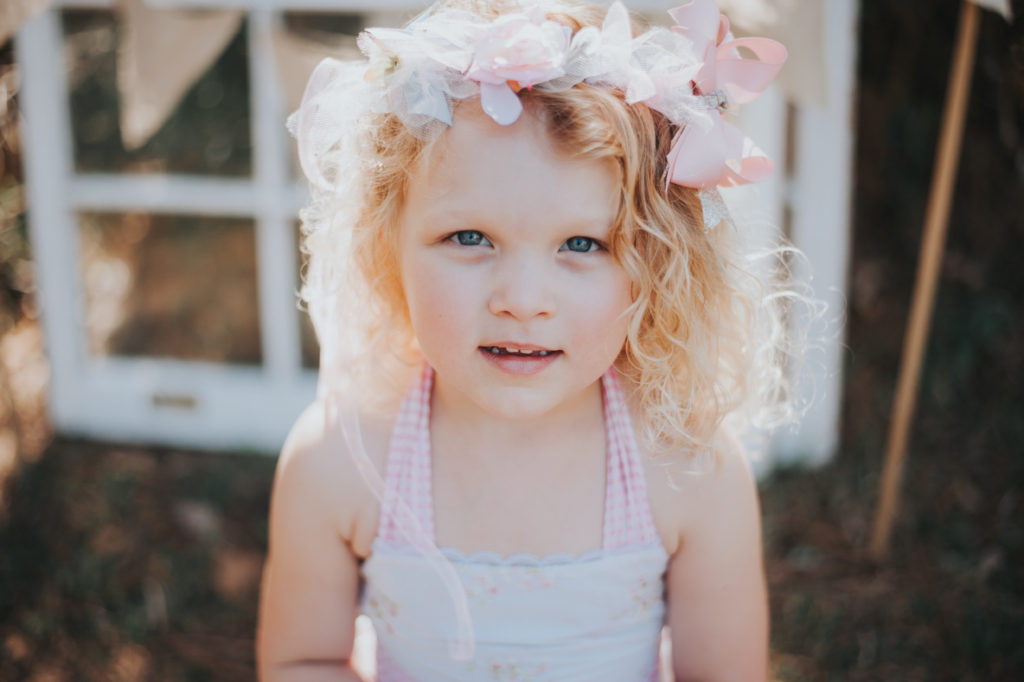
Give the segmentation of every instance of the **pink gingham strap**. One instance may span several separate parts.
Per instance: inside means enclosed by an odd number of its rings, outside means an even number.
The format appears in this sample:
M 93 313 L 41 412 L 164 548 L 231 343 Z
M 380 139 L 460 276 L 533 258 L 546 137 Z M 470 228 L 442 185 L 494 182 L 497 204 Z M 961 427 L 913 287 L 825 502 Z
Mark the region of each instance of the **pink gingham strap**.
M 378 531 L 379 539 L 389 544 L 407 544 L 398 522 L 397 506 L 400 501 L 406 503 L 420 523 L 424 534 L 433 542 L 434 537 L 429 430 L 430 412 L 430 399 L 433 381 L 433 369 L 426 365 L 418 378 L 413 384 L 403 400 L 392 432 L 385 479 L 385 495 L 382 501 L 381 518 Z
M 659 542 L 647 496 L 644 466 L 639 451 L 627 406 L 614 368 L 609 368 L 602 377 L 604 396 L 604 410 L 607 447 L 607 466 L 603 546 L 606 551 L 634 545 L 645 546 Z
M 607 456 L 607 467 L 602 549 L 612 550 L 635 545 L 650 545 L 659 541 L 646 493 L 645 472 L 622 391 L 614 368 L 609 368 L 602 377 Z M 404 501 L 419 521 L 425 534 L 434 542 L 429 419 L 433 369 L 427 365 L 402 402 L 391 438 L 378 538 L 391 545 L 407 543 L 398 525 L 396 509 L 399 501 Z

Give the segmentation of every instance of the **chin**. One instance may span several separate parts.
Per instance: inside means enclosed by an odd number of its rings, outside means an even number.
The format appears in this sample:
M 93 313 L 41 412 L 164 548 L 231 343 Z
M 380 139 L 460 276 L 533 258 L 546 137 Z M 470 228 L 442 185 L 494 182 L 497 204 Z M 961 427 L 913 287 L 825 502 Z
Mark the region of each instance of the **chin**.
M 496 417 L 512 420 L 527 420 L 541 417 L 556 409 L 565 402 L 565 397 L 545 395 L 529 390 L 504 391 L 481 398 L 478 403 L 485 411 Z
M 489 413 L 502 418 L 527 420 L 541 417 L 563 409 L 575 409 L 574 404 L 578 406 L 580 401 L 589 402 L 591 396 L 589 392 L 600 380 L 600 375 L 593 382 L 589 382 L 578 389 L 573 388 L 565 390 L 541 390 L 523 387 L 508 389 L 486 396 L 486 402 L 480 403 Z

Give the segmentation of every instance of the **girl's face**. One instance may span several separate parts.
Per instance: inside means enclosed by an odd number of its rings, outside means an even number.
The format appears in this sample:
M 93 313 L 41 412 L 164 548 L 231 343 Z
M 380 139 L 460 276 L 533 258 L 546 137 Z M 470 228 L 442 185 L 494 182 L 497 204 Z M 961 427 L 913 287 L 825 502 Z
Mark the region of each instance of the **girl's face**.
M 425 359 L 436 369 L 439 394 L 494 415 L 510 418 L 534 417 L 574 405 L 616 359 L 625 341 L 631 282 L 606 247 L 618 206 L 618 177 L 612 162 L 573 160 L 554 150 L 541 121 L 527 111 L 511 126 L 499 126 L 477 110 L 466 112 L 464 106 L 429 157 L 413 174 L 403 212 L 398 247 L 400 274 L 413 328 Z

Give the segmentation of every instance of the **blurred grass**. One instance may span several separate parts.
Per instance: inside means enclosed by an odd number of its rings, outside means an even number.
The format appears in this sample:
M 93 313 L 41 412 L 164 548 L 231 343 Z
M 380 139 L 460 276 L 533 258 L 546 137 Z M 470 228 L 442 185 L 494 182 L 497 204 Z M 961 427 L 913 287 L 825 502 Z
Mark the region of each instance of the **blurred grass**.
M 0 536 L 0 605 L 0 680 L 32 679 L 46 666 L 56 679 L 253 680 L 252 657 L 258 583 L 265 546 L 270 481 L 275 461 L 257 456 L 186 452 L 59 439 L 53 441 L 39 460 L 24 466 L 7 482 Z

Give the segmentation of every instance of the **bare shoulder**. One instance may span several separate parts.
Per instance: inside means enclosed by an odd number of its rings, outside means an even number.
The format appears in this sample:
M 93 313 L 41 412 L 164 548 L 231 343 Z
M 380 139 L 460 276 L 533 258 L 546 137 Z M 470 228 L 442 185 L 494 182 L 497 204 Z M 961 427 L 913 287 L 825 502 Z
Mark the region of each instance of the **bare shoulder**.
M 366 557 L 375 532 L 379 505 L 354 457 L 366 456 L 373 469 L 381 476 L 385 466 L 391 425 L 386 417 L 351 416 L 346 420 L 359 426 L 359 434 L 345 433 L 338 418 L 331 414 L 329 407 L 322 401 L 315 401 L 306 408 L 293 425 L 287 437 L 278 461 L 272 502 L 278 515 L 288 515 L 292 507 L 302 507 L 304 517 L 314 516 L 327 521 L 350 546 L 355 556 Z M 357 444 L 351 440 L 354 436 L 361 442 Z M 353 447 L 359 448 L 360 452 L 353 452 Z
M 713 463 L 701 474 L 686 473 L 686 462 L 662 465 L 661 475 L 652 474 L 651 499 L 656 523 L 671 557 L 666 576 L 667 609 L 675 679 L 730 680 L 764 681 L 767 677 L 768 617 L 761 539 L 761 521 L 756 484 L 742 446 L 732 434 L 724 430 L 715 437 Z
M 708 464 L 697 464 L 688 453 L 669 454 L 654 456 L 646 452 L 642 453 L 648 497 L 655 526 L 669 555 L 674 557 L 684 546 L 703 534 L 713 538 L 717 532 L 724 532 L 724 525 L 736 522 L 747 531 L 760 533 L 760 516 L 756 486 L 747 455 L 739 440 L 731 430 L 722 426 L 711 442 L 713 453 Z M 624 377 L 620 379 L 633 424 L 642 424 L 642 410 L 639 404 L 636 386 Z
M 322 402 L 315 402 L 297 419 L 286 440 L 278 464 L 271 501 L 267 558 L 262 579 L 257 651 L 261 680 L 282 679 L 285 673 L 318 670 L 329 664 L 343 667 L 351 659 L 354 636 L 354 617 L 358 598 L 359 560 L 368 556 L 376 530 L 379 505 L 362 476 L 340 422 Z M 386 451 L 387 433 L 376 421 L 358 420 L 370 466 L 382 469 Z
M 645 458 L 650 503 L 655 522 L 667 550 L 672 556 L 690 541 L 701 535 L 713 536 L 734 524 L 748 526 L 759 519 L 756 483 L 750 468 L 748 457 L 738 439 L 731 431 L 722 428 L 712 441 L 713 455 L 707 464 L 696 465 L 688 455 L 682 454 L 677 457 Z

